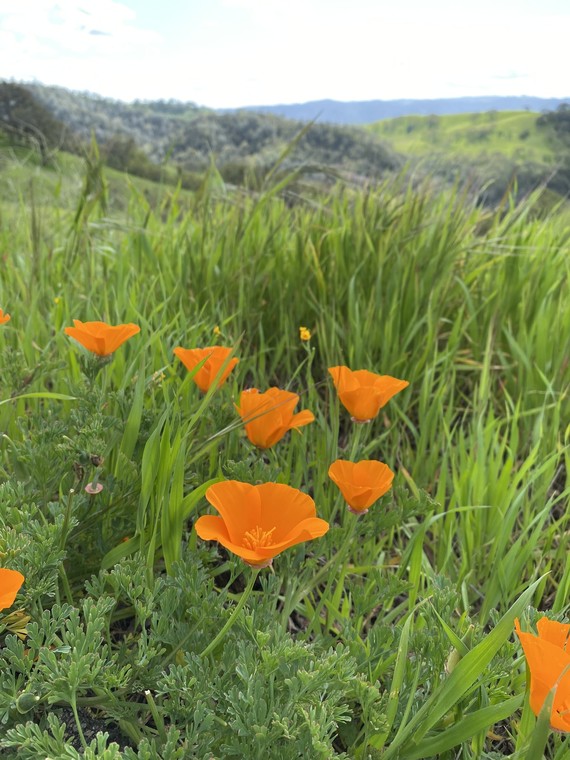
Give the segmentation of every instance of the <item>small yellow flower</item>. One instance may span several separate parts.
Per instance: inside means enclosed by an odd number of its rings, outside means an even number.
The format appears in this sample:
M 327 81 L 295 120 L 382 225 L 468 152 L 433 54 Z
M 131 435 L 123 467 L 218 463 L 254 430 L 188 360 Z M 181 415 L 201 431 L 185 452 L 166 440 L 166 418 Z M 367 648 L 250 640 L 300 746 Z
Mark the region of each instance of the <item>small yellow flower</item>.
M 304 326 L 300 326 L 299 329 L 299 336 L 301 341 L 309 341 L 311 338 L 311 332 L 308 328 Z
M 57 296 L 54 299 L 54 304 L 57 305 L 61 302 L 61 297 Z
M 221 331 L 219 326 L 217 324 L 213 329 L 214 336 L 215 335 L 221 335 Z

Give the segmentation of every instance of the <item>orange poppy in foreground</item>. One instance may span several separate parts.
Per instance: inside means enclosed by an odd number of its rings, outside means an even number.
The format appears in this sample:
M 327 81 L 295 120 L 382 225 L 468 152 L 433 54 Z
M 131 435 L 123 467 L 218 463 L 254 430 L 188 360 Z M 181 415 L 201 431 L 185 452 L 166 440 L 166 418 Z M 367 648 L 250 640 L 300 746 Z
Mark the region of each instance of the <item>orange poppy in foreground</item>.
M 17 594 L 25 579 L 23 575 L 18 571 L 2 568 L 0 568 L 0 610 L 8 608 L 14 603 Z
M 11 317 L 8 313 L 5 314 L 1 308 L 0 311 L 0 324 L 3 324 L 9 321 L 10 321 Z
M 245 430 L 248 438 L 252 444 L 261 449 L 266 449 L 271 447 L 279 441 L 289 430 L 298 428 L 313 422 L 315 418 L 312 412 L 305 410 L 295 414 L 294 410 L 299 400 L 299 396 L 294 393 L 273 387 L 263 393 L 255 388 L 244 390 L 240 396 L 240 406 L 236 408 L 244 423 Z
M 190 372 L 202 361 L 206 359 L 203 365 L 192 378 L 201 391 L 207 392 L 218 376 L 217 384 L 218 388 L 222 385 L 239 361 L 236 357 L 228 359 L 232 349 L 227 347 L 217 346 L 205 348 L 187 349 L 180 347 L 174 348 L 174 353 Z
M 530 707 L 537 717 L 550 690 L 556 686 L 550 721 L 551 728 L 570 733 L 570 647 L 568 643 L 570 624 L 564 624 L 542 617 L 537 623 L 538 635 L 521 631 L 518 619 L 515 620 L 515 629 L 523 648 L 530 674 Z
M 140 332 L 140 327 L 132 323 L 113 326 L 101 321 L 83 322 L 74 319 L 74 327 L 66 327 L 64 332 L 82 345 L 88 350 L 102 357 L 111 355 L 129 338 Z
M 379 375 L 366 370 L 351 371 L 347 366 L 336 366 L 328 369 L 332 378 L 341 402 L 352 416 L 354 422 L 367 422 L 376 417 L 380 409 L 396 394 L 408 386 L 410 382 L 385 375 Z
M 324 520 L 316 517 L 315 503 L 311 497 L 297 489 L 284 484 L 268 483 L 253 485 L 238 481 L 225 481 L 214 484 L 206 492 L 206 498 L 215 508 L 221 516 L 206 515 L 201 517 L 194 524 L 199 537 L 205 540 L 215 540 L 254 567 L 264 567 L 270 565 L 273 558 L 287 548 L 302 542 L 320 537 L 328 531 L 330 525 Z
M 337 460 L 329 466 L 328 475 L 340 490 L 351 511 L 355 513 L 366 513 L 370 507 L 374 503 L 391 488 L 394 474 L 386 464 L 376 460 L 362 460 L 356 463 L 342 460 Z

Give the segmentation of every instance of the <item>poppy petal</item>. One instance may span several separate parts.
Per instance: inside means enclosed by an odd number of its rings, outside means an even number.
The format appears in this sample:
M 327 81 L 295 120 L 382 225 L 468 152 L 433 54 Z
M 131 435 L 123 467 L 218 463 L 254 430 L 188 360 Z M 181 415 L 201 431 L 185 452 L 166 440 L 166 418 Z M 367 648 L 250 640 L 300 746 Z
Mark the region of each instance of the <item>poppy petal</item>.
M 276 545 L 285 548 L 293 543 L 297 543 L 314 539 L 322 536 L 328 532 L 330 526 L 328 522 L 318 517 L 311 517 L 302 521 L 295 526 L 283 537 L 281 543 Z M 281 547 L 278 551 L 282 551 Z
M 538 635 L 541 640 L 548 641 L 562 649 L 566 649 L 568 641 L 568 636 L 570 632 L 570 624 L 565 624 L 551 620 L 546 617 L 542 617 L 537 623 L 537 627 Z
M 325 534 L 329 529 L 329 525 L 324 519 L 316 518 L 309 518 L 291 530 L 287 537 L 276 543 L 266 546 L 257 548 L 256 551 L 261 558 L 268 558 L 273 557 L 292 546 L 318 538 Z
M 534 713 L 538 715 L 550 690 L 557 685 L 551 716 L 551 726 L 566 731 L 570 730 L 570 715 L 567 711 L 570 700 L 570 653 L 550 641 L 530 633 L 521 631 L 519 621 L 515 619 L 515 629 L 520 640 L 531 676 L 530 685 L 530 705 Z M 556 626 L 542 623 L 540 629 L 548 631 L 549 636 Z
M 366 510 L 391 488 L 394 474 L 386 464 L 377 460 L 362 460 L 356 463 L 343 460 L 337 460 L 330 465 L 328 473 L 330 478 L 338 487 L 348 505 L 356 510 Z
M 225 523 L 227 528 L 228 535 L 232 541 L 237 542 L 241 541 L 244 535 L 252 526 L 261 525 L 262 518 L 261 513 L 261 499 L 256 487 L 250 484 L 232 480 L 217 483 L 209 487 L 205 494 L 206 498 L 216 509 Z
M 259 554 L 258 550 L 252 550 L 239 543 L 232 541 L 225 526 L 224 520 L 220 517 L 209 515 L 199 517 L 194 526 L 199 537 L 205 540 L 215 540 L 230 551 L 248 562 L 259 562 L 273 555 Z
M 222 385 L 239 361 L 237 357 L 228 358 L 234 349 L 221 346 L 189 349 L 177 347 L 172 351 L 182 362 L 191 373 L 202 361 L 203 364 L 194 375 L 192 379 L 202 392 L 206 393 L 217 379 L 217 389 Z
M 299 396 L 292 392 L 272 387 L 262 394 L 255 388 L 243 391 L 240 397 L 240 406 L 236 408 L 242 419 L 247 436 L 251 443 L 261 449 L 269 448 L 276 444 L 286 433 L 291 428 L 308 424 L 314 420 L 314 415 L 307 410 L 294 416 L 294 409 L 299 400 Z
M 23 575 L 17 571 L 4 568 L 0 568 L 0 610 L 8 608 L 14 603 L 17 594 L 25 579 Z
M 88 350 L 100 356 L 107 356 L 113 353 L 127 340 L 134 335 L 140 332 L 140 327 L 132 323 L 113 326 L 101 321 L 82 322 L 74 319 L 74 327 L 68 327 L 64 329 L 65 333 L 76 340 Z
M 315 420 L 315 416 L 311 411 L 307 410 L 303 410 L 293 416 L 291 421 L 289 425 L 289 429 L 299 428 L 308 424 Z
M 316 517 L 315 503 L 310 496 L 285 484 L 267 483 L 252 485 L 238 481 L 225 481 L 211 486 L 206 493 L 207 500 L 220 512 L 220 516 L 206 516 L 196 521 L 196 530 L 199 536 L 207 540 L 216 540 L 231 551 L 252 564 L 262 564 L 290 546 L 319 537 L 330 528 L 327 522 Z
M 357 370 L 353 371 L 344 366 L 328 368 L 336 388 L 340 401 L 354 418 L 359 421 L 367 421 L 375 418 L 381 407 L 385 405 L 392 396 L 409 385 L 408 381 L 401 380 L 385 375 L 379 375 L 367 370 Z
M 263 530 L 267 531 L 276 528 L 273 538 L 275 543 L 279 542 L 286 535 L 297 525 L 306 519 L 316 517 L 316 509 L 313 499 L 307 494 L 286 484 L 264 483 L 256 487 L 260 495 L 261 517 L 259 524 Z

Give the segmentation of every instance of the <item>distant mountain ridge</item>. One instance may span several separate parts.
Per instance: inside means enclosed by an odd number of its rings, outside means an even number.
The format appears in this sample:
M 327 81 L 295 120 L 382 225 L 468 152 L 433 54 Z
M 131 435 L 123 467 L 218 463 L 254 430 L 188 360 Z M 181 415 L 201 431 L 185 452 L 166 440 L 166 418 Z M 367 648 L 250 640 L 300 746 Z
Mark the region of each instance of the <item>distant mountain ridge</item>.
M 218 112 L 229 113 L 239 111 L 251 111 L 259 113 L 267 113 L 301 121 L 309 121 L 316 119 L 320 122 L 355 125 L 372 123 L 381 120 L 403 116 L 422 115 L 444 115 L 492 111 L 522 111 L 526 110 L 538 112 L 555 110 L 561 103 L 570 102 L 570 98 L 543 98 L 531 96 L 483 96 L 440 99 L 413 99 L 379 100 L 346 102 L 333 100 L 321 100 L 295 104 L 285 104 L 266 106 L 251 106 L 229 109 L 217 109 Z

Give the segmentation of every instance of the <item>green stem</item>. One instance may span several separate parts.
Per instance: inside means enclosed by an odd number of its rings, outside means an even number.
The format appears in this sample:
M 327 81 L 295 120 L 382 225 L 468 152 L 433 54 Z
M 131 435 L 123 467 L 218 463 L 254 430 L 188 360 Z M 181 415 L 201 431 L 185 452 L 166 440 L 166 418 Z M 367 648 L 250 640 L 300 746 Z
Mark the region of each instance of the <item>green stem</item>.
M 59 568 L 59 574 L 68 603 L 73 606 L 74 605 L 74 601 L 72 592 L 68 577 L 63 562 Z
M 70 703 L 81 743 L 84 749 L 87 749 L 87 743 L 83 732 L 78 713 L 75 692 L 72 699 Z
M 350 461 L 354 461 L 359 449 L 362 432 L 363 427 L 365 427 L 370 423 L 354 422 L 353 424 L 354 436 L 352 440 L 352 443 L 349 457 Z
M 260 568 L 254 568 L 247 586 L 242 595 L 238 604 L 218 634 L 214 639 L 201 654 L 200 657 L 205 657 L 215 650 L 216 648 L 225 636 L 227 632 L 234 624 L 251 593 L 256 579 L 260 571 Z
M 333 508 L 328 518 L 328 522 L 331 524 L 334 524 L 338 512 L 341 506 L 344 502 L 342 495 L 339 493 L 334 502 Z M 325 567 L 331 562 L 329 561 Z
M 61 534 L 60 545 L 59 549 L 64 549 L 67 541 L 70 522 L 72 513 L 73 497 L 75 493 L 75 489 L 70 489 L 68 495 Z
M 333 584 L 338 577 L 338 570 L 344 560 L 353 539 L 359 517 L 360 516 L 349 512 L 352 521 L 350 528 L 346 531 L 345 538 L 340 549 L 334 558 L 332 562 L 327 583 L 324 592 L 322 593 L 318 604 L 310 624 L 305 633 L 305 637 L 309 637 L 320 618 L 320 614 L 325 602 L 329 595 Z
M 287 631 L 287 625 L 290 613 L 293 608 L 292 600 L 295 598 L 294 593 L 294 585 L 296 590 L 299 589 L 295 579 L 289 576 L 286 581 L 285 594 L 283 599 L 282 618 L 282 626 L 285 631 Z
M 291 593 L 289 603 L 286 602 L 289 595 L 288 591 L 285 600 L 285 605 L 283 611 L 284 626 L 292 610 L 296 608 L 299 603 L 329 574 L 329 571 L 337 561 L 337 555 L 333 555 L 313 576 L 311 585 L 303 587 L 295 594 Z M 332 517 L 328 519 L 332 524 Z
M 167 736 L 164 721 L 159 712 L 150 690 L 145 690 L 144 694 L 148 704 L 156 726 L 158 731 L 159 737 L 164 746 L 167 742 Z

